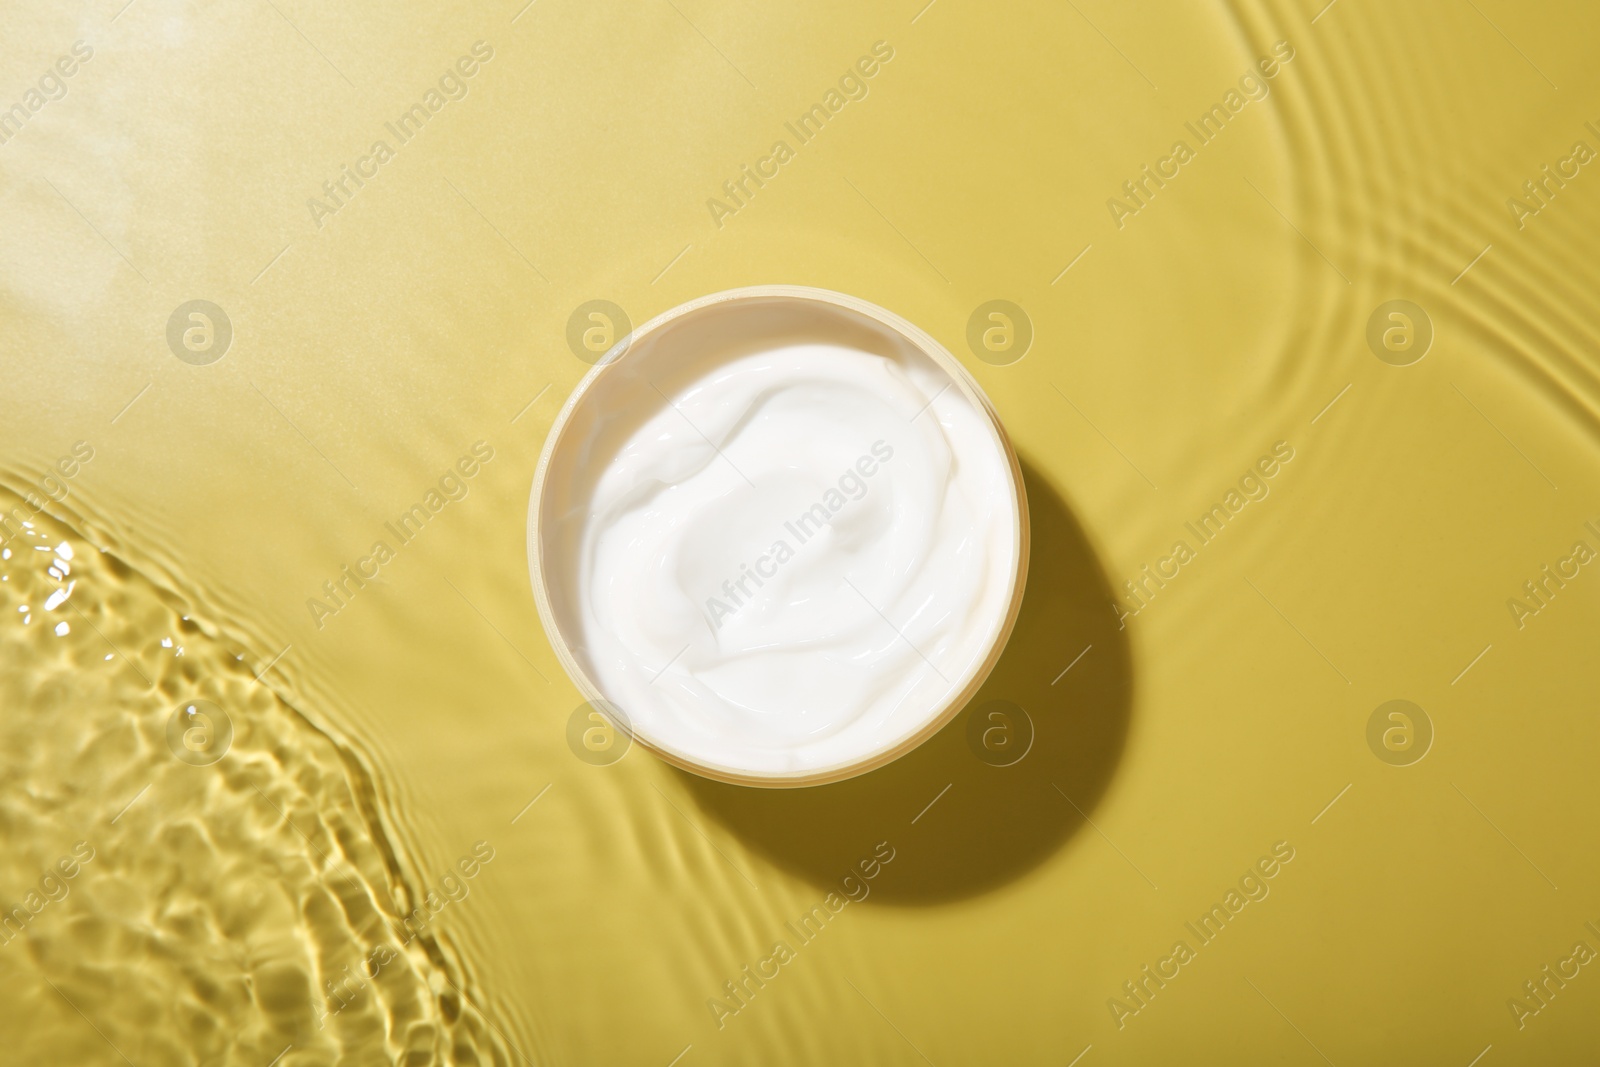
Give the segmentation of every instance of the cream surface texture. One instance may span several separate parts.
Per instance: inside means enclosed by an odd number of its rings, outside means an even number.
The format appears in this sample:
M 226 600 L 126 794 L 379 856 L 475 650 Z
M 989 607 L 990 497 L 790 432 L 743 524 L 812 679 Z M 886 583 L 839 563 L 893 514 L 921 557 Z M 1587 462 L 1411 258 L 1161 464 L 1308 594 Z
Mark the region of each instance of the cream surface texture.
M 705 338 L 625 374 L 601 374 L 583 403 L 606 414 L 570 426 L 566 528 L 547 545 L 546 567 L 569 575 L 570 598 L 556 598 L 563 629 L 592 680 L 640 736 L 698 763 L 760 775 L 802 775 L 856 763 L 912 737 L 979 669 L 1005 622 L 1017 567 L 1019 518 L 1010 464 L 992 423 L 935 363 L 910 349 L 870 351 L 828 339 L 775 337 L 761 344 L 721 345 Z

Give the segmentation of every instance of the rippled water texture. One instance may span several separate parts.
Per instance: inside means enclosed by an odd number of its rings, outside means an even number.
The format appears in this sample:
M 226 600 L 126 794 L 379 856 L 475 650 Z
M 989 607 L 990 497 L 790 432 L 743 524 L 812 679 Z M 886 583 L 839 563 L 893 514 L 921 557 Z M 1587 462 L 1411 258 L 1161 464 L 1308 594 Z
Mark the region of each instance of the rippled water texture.
M 1600 578 L 1574 545 L 1600 550 L 1600 161 L 1547 180 L 1580 141 L 1600 153 L 1600 10 L 1580 2 L 1310 0 L 1222 3 L 655 3 L 216 3 L 0 3 L 0 505 L 15 515 L 0 565 L 0 956 L 0 1064 L 282 1067 L 373 1063 L 639 1065 L 1314 1063 L 1504 1067 L 1587 1062 L 1598 1039 L 1594 964 L 1520 1018 L 1508 1005 L 1600 931 L 1595 774 Z M 825 787 L 771 792 L 722 786 L 584 738 L 591 724 L 537 620 L 526 559 L 528 493 L 545 434 L 590 363 L 579 308 L 619 308 L 634 325 L 704 294 L 755 283 L 817 286 L 856 295 L 917 323 L 963 361 L 992 400 L 1022 461 L 1031 512 L 1031 570 L 1013 639 L 975 701 L 929 742 L 881 771 Z M 973 314 L 999 300 L 1028 317 L 1027 352 L 979 350 Z M 1383 347 L 1393 301 L 1432 338 L 1424 353 Z M 227 316 L 227 349 L 183 333 L 194 300 Z M 1182 139 L 1193 155 L 1161 184 L 1147 177 Z M 1190 931 L 1234 893 L 1220 938 Z M 830 117 L 803 139 L 789 128 L 816 104 Z M 1190 128 L 1219 105 L 1226 128 L 1202 140 Z M 1153 986 L 1181 938 L 1196 957 Z
M 0 505 L 18 534 L 6 541 L 0 566 L 0 758 L 5 789 L 0 794 L 0 883 L 8 893 L 0 943 L 0 998 L 35 1020 L 77 1012 L 90 1027 L 33 1025 L 7 1035 L 7 1060 L 17 1063 L 93 1061 L 108 1044 L 135 1063 L 265 1063 L 292 1049 L 291 1063 L 506 1063 L 506 1052 L 463 996 L 459 971 L 430 929 L 428 902 L 403 880 L 361 756 L 317 728 L 252 673 L 252 664 L 177 592 L 157 585 L 65 523 L 34 509 L 12 490 L 0 489 Z

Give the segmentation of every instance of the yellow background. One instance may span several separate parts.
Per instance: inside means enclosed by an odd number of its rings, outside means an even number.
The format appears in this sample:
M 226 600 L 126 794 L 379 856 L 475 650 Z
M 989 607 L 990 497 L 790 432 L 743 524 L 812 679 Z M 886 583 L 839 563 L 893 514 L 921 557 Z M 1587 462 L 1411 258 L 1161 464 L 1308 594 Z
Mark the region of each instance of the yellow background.
M 1600 174 L 1588 165 L 1521 227 L 1505 203 L 1600 127 L 1599 12 L 1582 3 L 1304 1 L 1194 5 L 906 3 L 743 6 L 699 0 L 316 5 L 297 0 L 114 0 L 46 9 L 12 0 L 0 16 L 0 106 L 10 106 L 78 39 L 95 53 L 0 151 L 0 456 L 15 489 L 83 440 L 97 453 L 71 484 L 74 512 L 222 618 L 267 686 L 371 761 L 384 828 L 418 887 L 486 839 L 498 855 L 437 924 L 511 1063 L 885 1063 L 1573 1063 L 1596 1046 L 1600 975 L 1587 966 L 1521 1028 L 1506 1003 L 1600 924 L 1593 703 L 1600 582 L 1588 566 L 1520 629 L 1506 604 L 1598 521 L 1596 299 Z M 584 300 L 614 300 L 638 323 L 699 294 L 760 282 L 824 286 L 877 302 L 928 329 L 971 368 L 996 405 L 1027 466 L 1035 566 L 1015 640 L 982 696 L 1026 707 L 1038 737 L 1022 763 L 994 769 L 967 749 L 964 719 L 888 771 L 825 789 L 767 794 L 708 784 L 634 751 L 609 768 L 580 763 L 565 741 L 577 693 L 560 672 L 534 612 L 525 555 L 527 493 L 546 429 L 586 366 L 565 345 L 566 318 Z M 19 1062 L 190 1062 L 162 1026 L 117 1016 L 118 987 L 56 999 L 14 945 L 0 959 Z M 496 456 L 367 589 L 318 629 L 306 605 L 480 439 Z M 1295 449 L 1270 486 L 1122 629 L 1110 601 L 1279 440 Z M 706 1004 L 882 840 L 897 858 L 722 1028 Z M 895 55 L 781 172 L 719 228 L 705 204 L 881 40 Z M 1120 1029 L 1107 1006 L 1279 841 L 1296 850 L 1269 887 Z M 1120 229 L 1106 201 L 1157 159 L 1281 39 L 1295 58 Z M 316 225 L 307 204 L 479 40 L 494 57 L 333 216 Z M 1024 307 L 1036 336 L 1020 362 L 992 367 L 966 347 L 967 316 L 991 298 Z M 235 331 L 224 359 L 191 367 L 166 347 L 167 316 L 192 298 L 219 304 Z M 1392 698 L 1423 707 L 1436 735 L 1420 763 L 1391 767 L 1367 747 L 1368 717 Z M 1369 315 L 1393 298 L 1422 306 L 1435 334 L 1420 363 L 1389 366 L 1365 342 Z M 276 1044 L 228 1049 L 227 1062 L 267 1062 Z M 283 1067 L 331 1061 L 292 1044 Z M 109 815 L 136 784 L 94 795 Z

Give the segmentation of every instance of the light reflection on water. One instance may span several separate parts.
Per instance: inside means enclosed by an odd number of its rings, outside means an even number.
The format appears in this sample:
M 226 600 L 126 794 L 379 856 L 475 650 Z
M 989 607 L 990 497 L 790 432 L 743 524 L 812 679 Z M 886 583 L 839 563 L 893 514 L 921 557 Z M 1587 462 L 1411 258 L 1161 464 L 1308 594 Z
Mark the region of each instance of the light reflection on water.
M 507 1049 L 462 993 L 462 970 L 428 921 L 459 891 L 461 874 L 418 892 L 405 882 L 374 806 L 365 760 L 286 704 L 177 592 L 159 587 L 58 519 L 34 512 L 10 490 L 0 490 L 0 510 L 17 517 L 0 563 L 0 764 L 0 884 L 8 894 L 0 939 L 0 1000 L 52 1025 L 31 1025 L 7 1036 L 11 1063 L 98 1061 L 108 1045 L 140 1065 L 199 1062 L 310 1064 L 333 1063 L 507 1063 Z M 476 878 L 487 847 L 462 863 Z

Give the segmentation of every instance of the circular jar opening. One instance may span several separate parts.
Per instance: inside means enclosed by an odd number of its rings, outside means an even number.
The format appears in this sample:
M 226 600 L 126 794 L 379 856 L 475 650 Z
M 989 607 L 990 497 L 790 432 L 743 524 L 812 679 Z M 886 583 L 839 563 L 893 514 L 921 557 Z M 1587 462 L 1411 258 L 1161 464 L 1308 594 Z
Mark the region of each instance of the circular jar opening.
M 768 285 L 706 296 L 661 315 L 618 344 L 581 382 L 557 418 L 541 457 L 530 502 L 529 555 L 536 602 L 558 656 L 580 691 L 640 742 L 675 764 L 711 778 L 751 785 L 803 785 L 838 780 L 881 766 L 920 744 L 961 709 L 992 669 L 1011 630 L 1022 595 L 1028 551 L 1026 502 L 1017 459 L 991 406 L 971 376 L 931 337 L 896 315 L 841 293 Z

